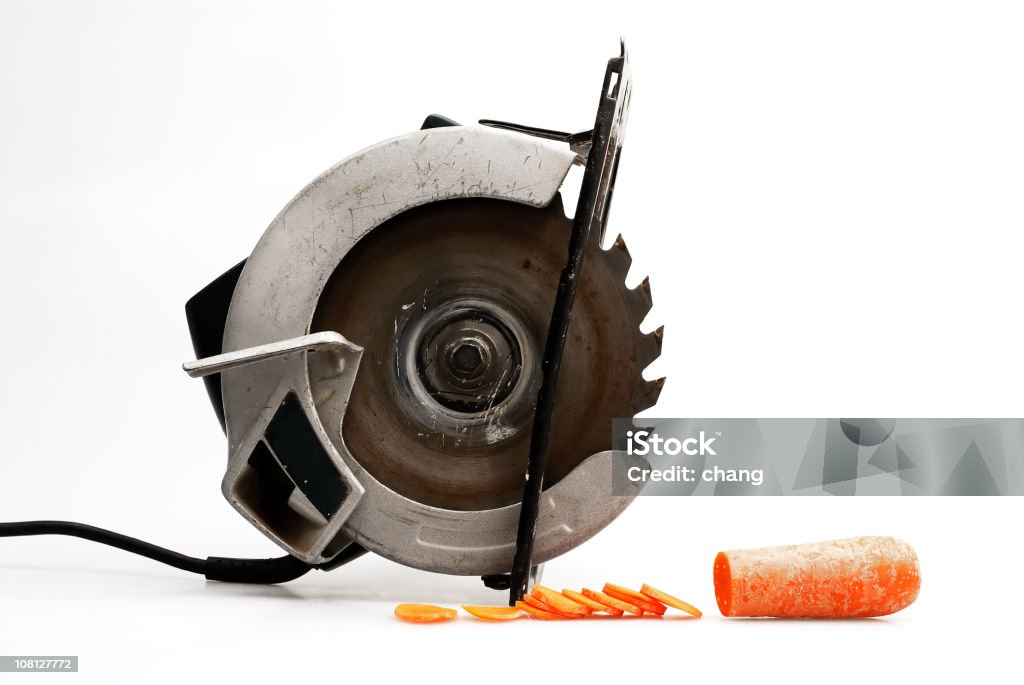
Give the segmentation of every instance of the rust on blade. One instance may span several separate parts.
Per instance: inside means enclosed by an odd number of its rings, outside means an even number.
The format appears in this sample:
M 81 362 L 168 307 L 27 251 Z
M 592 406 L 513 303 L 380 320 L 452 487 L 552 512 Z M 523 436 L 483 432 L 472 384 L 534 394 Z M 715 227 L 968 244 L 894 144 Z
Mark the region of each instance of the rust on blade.
M 623 283 L 627 276 L 632 263 L 632 259 L 623 238 L 620 234 L 608 250 L 602 250 L 601 254 L 603 258 L 608 264 L 618 275 Z
M 332 424 L 361 467 L 399 494 L 430 506 L 456 510 L 486 510 L 521 502 L 532 413 L 542 351 L 571 227 L 557 196 L 546 209 L 486 198 L 451 200 L 408 210 L 377 227 L 349 252 L 324 288 L 310 330 L 342 331 L 365 349 L 342 425 Z M 591 455 L 612 447 L 612 418 L 627 418 L 656 402 L 658 392 L 643 380 L 643 370 L 660 354 L 662 331 L 643 334 L 639 326 L 652 306 L 649 284 L 629 290 L 624 282 L 632 261 L 620 236 L 612 248 L 589 247 L 569 328 L 556 397 L 550 453 L 544 476 L 545 487 L 553 486 Z M 518 356 L 508 394 L 475 412 L 411 392 L 430 372 L 420 374 L 419 360 L 435 348 L 416 342 L 430 339 L 432 316 L 466 302 L 487 303 L 515 337 Z M 316 397 L 333 397 L 334 378 L 311 373 L 311 387 Z M 468 402 L 483 399 L 467 390 Z M 330 409 L 331 400 L 317 407 L 321 412 Z
M 638 327 L 653 306 L 653 302 L 649 277 L 645 277 L 643 281 L 635 288 L 627 290 L 627 297 L 631 304 L 632 313 Z
M 661 378 L 643 383 L 638 389 L 634 397 L 633 406 L 633 412 L 638 413 L 656 405 L 666 380 L 665 376 Z
M 658 358 L 661 354 L 663 342 L 664 326 L 661 326 L 653 332 L 641 336 L 638 340 L 637 349 L 637 356 L 638 366 L 642 369 L 647 367 Z

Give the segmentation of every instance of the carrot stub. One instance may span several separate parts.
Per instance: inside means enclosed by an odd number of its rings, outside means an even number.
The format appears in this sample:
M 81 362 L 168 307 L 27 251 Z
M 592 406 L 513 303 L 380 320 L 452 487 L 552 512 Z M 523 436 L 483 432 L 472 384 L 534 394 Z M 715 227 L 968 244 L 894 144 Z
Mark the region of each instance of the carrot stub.
M 563 589 L 562 594 L 570 599 L 587 607 L 594 611 L 607 613 L 613 616 L 622 616 L 624 611 L 608 606 L 604 605 L 576 591 L 568 589 Z
M 403 620 L 416 623 L 431 623 L 451 620 L 457 618 L 457 610 L 432 605 L 420 604 L 398 604 L 394 611 L 395 616 Z
M 478 618 L 491 621 L 504 621 L 517 619 L 522 616 L 522 612 L 518 607 L 498 606 L 463 605 L 462 608 L 468 613 Z
M 866 617 L 887 615 L 903 609 L 916 599 L 920 588 L 920 570 L 915 552 L 907 543 L 890 537 L 861 537 L 790 546 L 720 552 L 714 561 L 714 585 L 718 606 L 723 616 L 823 618 Z
M 699 618 L 703 615 L 700 610 L 686 602 L 665 592 L 659 590 L 647 584 L 643 584 L 640 591 L 645 596 L 669 606 L 682 611 Z
M 633 604 L 646 612 L 658 615 L 663 615 L 666 611 L 666 606 L 660 602 L 627 588 L 609 583 L 605 583 L 603 590 L 604 593 L 614 598 Z
M 516 608 L 520 609 L 526 613 L 529 617 L 541 620 L 566 620 L 567 617 L 541 609 L 524 601 L 516 601 Z
M 590 590 L 585 588 L 581 591 L 585 596 L 593 600 L 610 607 L 639 616 L 643 615 L 643 610 L 632 604 L 610 596 L 604 593 Z

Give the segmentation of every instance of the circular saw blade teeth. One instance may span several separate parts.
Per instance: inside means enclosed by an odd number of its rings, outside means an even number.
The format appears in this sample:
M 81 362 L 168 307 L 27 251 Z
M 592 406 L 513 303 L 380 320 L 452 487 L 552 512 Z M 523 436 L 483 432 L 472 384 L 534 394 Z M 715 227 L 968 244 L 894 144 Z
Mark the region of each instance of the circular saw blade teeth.
M 638 389 L 634 396 L 633 407 L 634 413 L 638 413 L 656 405 L 666 380 L 665 376 L 661 378 L 643 383 Z
M 632 258 L 629 251 L 623 236 L 619 234 L 607 252 L 611 260 L 613 260 L 622 277 L 625 282 L 630 267 L 632 263 Z
M 627 297 L 631 305 L 631 310 L 638 327 L 652 307 L 653 303 L 649 277 L 645 277 L 639 285 L 631 289 L 626 289 Z M 632 259 L 625 240 L 622 235 L 618 234 L 611 247 L 607 250 L 602 251 L 621 279 L 625 283 L 632 263 Z
M 641 368 L 645 368 L 655 361 L 661 354 L 663 342 L 664 326 L 661 326 L 653 332 L 641 336 L 638 340 L 637 348 L 638 364 Z
M 637 318 L 637 326 L 641 323 L 653 306 L 653 302 L 649 277 L 645 277 L 641 283 L 636 287 L 628 291 L 631 300 L 633 304 L 633 310 L 634 314 Z
M 639 330 L 641 324 L 653 306 L 653 300 L 649 276 L 645 277 L 640 284 L 631 289 L 625 288 L 625 295 L 633 322 L 634 330 L 637 368 L 641 370 L 646 368 L 661 356 L 664 333 L 664 325 L 649 333 L 643 335 Z M 665 378 L 645 382 L 640 377 L 631 405 L 634 414 L 654 406 L 658 401 Z M 618 234 L 610 248 L 603 252 L 624 284 L 633 261 L 623 236 Z

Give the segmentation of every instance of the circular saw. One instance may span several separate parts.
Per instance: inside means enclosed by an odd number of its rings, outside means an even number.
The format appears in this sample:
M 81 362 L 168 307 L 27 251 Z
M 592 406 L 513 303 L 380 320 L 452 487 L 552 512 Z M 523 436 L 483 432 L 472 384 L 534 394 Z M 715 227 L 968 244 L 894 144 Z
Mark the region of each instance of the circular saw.
M 321 568 L 362 548 L 416 569 L 484 577 L 493 587 L 525 587 L 528 570 L 577 546 L 609 524 L 632 501 L 636 491 L 612 497 L 612 418 L 631 416 L 655 404 L 663 381 L 644 381 L 642 371 L 660 354 L 662 331 L 644 334 L 638 328 L 652 305 L 648 280 L 630 290 L 624 284 L 631 260 L 621 237 L 602 250 L 630 95 L 629 65 L 624 51 L 608 63 L 593 129 L 568 133 L 490 120 L 468 127 L 432 114 L 420 129 L 370 146 L 327 170 L 299 192 L 271 223 L 249 256 L 190 299 L 186 310 L 197 359 L 184 365 L 190 375 L 203 378 L 228 442 L 228 464 L 221 491 L 234 508 L 293 557 Z M 584 169 L 575 212 L 567 217 L 560 190 L 574 165 Z

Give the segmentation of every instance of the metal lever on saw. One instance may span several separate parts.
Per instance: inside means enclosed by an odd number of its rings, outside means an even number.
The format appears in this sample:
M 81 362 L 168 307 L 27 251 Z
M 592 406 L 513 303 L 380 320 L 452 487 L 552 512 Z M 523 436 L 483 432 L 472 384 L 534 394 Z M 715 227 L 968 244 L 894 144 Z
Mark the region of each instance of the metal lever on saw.
M 267 344 L 212 356 L 182 364 L 182 368 L 191 378 L 200 378 L 250 364 L 305 351 L 312 352 L 329 348 L 342 348 L 361 353 L 363 348 L 348 340 L 338 332 L 325 331 Z
M 292 553 L 308 565 L 319 566 L 327 563 L 351 542 L 340 530 L 365 490 L 329 441 L 310 401 L 292 387 L 283 387 L 268 403 L 267 423 L 259 433 L 257 443 L 243 448 L 251 456 L 233 480 L 225 479 L 224 490 L 230 501 L 241 513 L 266 529 L 270 535 L 289 541 L 294 549 Z M 185 371 L 192 378 L 211 376 L 242 367 L 307 353 L 330 350 L 361 357 L 364 349 L 335 331 L 322 331 L 215 355 L 182 364 Z M 347 366 L 339 354 L 340 369 Z M 277 483 L 275 490 L 268 483 Z
M 561 273 L 542 361 L 542 382 L 538 394 L 530 445 L 529 458 L 517 532 L 516 549 L 511 576 L 510 607 L 522 598 L 529 588 L 533 549 L 539 512 L 539 506 L 550 443 L 556 389 L 573 306 L 583 264 L 585 251 L 595 226 L 602 241 L 617 168 L 630 97 L 630 84 L 627 54 L 623 43 L 620 56 L 609 60 L 602 88 L 595 124 L 593 128 L 569 244 L 567 262 Z M 542 137 L 561 136 L 568 142 L 572 136 L 542 129 L 531 129 Z
M 545 139 L 567 143 L 572 151 L 577 154 L 576 164 L 585 165 L 592 147 L 593 129 L 577 133 L 570 133 L 495 120 L 483 119 L 478 123 L 489 127 L 512 131 Z

